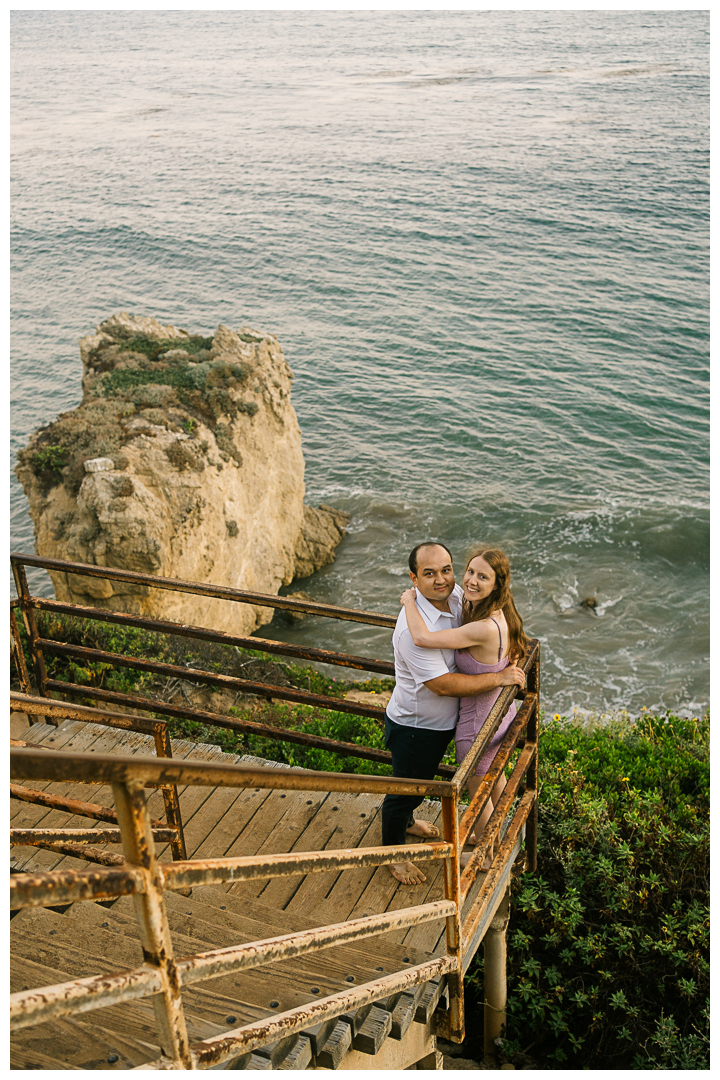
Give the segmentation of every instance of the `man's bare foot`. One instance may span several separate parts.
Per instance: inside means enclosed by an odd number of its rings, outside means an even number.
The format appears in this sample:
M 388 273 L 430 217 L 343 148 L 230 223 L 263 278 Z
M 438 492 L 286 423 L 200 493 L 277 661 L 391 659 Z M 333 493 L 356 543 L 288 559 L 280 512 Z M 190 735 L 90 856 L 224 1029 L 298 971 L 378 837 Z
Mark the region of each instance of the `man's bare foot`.
M 389 867 L 390 872 L 401 884 L 410 885 L 420 884 L 426 880 L 425 876 L 415 865 L 410 862 L 404 862 L 397 864 L 391 864 Z
M 413 835 L 421 837 L 436 838 L 440 835 L 439 830 L 436 826 L 422 819 L 414 820 L 414 824 L 406 829 L 407 834 Z

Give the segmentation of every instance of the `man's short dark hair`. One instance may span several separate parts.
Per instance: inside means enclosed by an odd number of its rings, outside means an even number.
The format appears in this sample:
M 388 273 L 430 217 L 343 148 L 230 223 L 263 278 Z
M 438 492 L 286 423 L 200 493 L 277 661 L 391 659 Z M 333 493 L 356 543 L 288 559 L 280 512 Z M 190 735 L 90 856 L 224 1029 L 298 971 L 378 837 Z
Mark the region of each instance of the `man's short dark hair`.
M 452 563 L 452 555 L 449 549 L 443 542 L 435 540 L 428 540 L 415 546 L 411 552 L 408 559 L 409 569 L 417 577 L 418 560 L 417 559 L 418 552 L 423 548 L 429 546 L 438 546 L 445 549 Z

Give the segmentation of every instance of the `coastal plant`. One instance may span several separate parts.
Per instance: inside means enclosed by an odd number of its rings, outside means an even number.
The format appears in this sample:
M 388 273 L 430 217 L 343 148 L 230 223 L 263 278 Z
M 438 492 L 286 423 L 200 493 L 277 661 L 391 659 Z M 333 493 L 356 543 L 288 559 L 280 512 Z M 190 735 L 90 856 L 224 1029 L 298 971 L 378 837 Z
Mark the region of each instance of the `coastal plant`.
M 159 339 L 142 334 L 137 335 L 118 341 L 118 350 L 142 354 L 151 360 L 155 360 L 164 353 L 173 350 L 182 350 L 191 355 L 196 355 L 209 351 L 212 347 L 213 337 L 204 337 L 200 335 L 191 335 L 187 337 L 178 337 L 166 339 Z M 97 362 L 106 343 L 102 343 L 93 359 Z
M 508 947 L 508 1025 L 504 1049 L 511 1059 L 540 1068 L 707 1068 L 707 1026 L 703 1020 L 709 989 L 709 719 L 645 715 L 634 724 L 589 731 L 559 719 L 544 726 L 541 732 L 538 869 L 514 881 Z M 477 1007 L 481 1006 L 483 960 L 478 956 L 470 969 L 469 992 Z
M 67 448 L 61 445 L 46 445 L 32 454 L 31 461 L 32 467 L 38 477 L 45 473 L 48 478 L 59 480 L 62 468 L 67 464 L 68 453 Z

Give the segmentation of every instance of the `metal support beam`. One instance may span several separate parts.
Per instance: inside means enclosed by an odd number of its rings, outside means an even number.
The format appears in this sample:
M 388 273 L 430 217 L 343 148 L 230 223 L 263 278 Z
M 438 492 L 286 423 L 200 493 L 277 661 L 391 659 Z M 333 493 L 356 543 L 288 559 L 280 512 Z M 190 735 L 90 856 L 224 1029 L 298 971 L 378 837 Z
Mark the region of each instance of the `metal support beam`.
M 150 820 L 145 801 L 144 786 L 141 781 L 129 780 L 123 783 L 112 783 L 115 806 L 122 832 L 124 853 L 126 862 L 145 871 L 147 884 L 145 893 L 133 895 L 135 904 L 145 962 L 158 970 L 162 980 L 162 992 L 152 996 L 152 1000 L 163 1054 L 174 1062 L 176 1068 L 191 1069 L 195 1066 L 190 1051 L 178 975 L 174 959 L 170 932 L 162 896 L 163 882 L 155 851 Z
M 486 1057 L 494 1056 L 497 1049 L 494 1041 L 501 1036 L 506 1023 L 507 984 L 506 947 L 506 932 L 509 919 L 510 903 L 508 889 L 489 927 L 484 939 L 484 1052 Z
M 452 844 L 452 850 L 444 861 L 444 878 L 445 898 L 455 905 L 455 913 L 446 919 L 446 942 L 448 955 L 458 960 L 458 969 L 449 976 L 449 1037 L 456 1042 L 462 1042 L 464 1035 L 464 983 L 462 971 L 462 936 L 460 918 L 462 906 L 460 891 L 460 847 L 458 843 L 458 813 L 457 790 L 450 796 L 443 796 L 442 803 L 443 837 L 446 843 Z

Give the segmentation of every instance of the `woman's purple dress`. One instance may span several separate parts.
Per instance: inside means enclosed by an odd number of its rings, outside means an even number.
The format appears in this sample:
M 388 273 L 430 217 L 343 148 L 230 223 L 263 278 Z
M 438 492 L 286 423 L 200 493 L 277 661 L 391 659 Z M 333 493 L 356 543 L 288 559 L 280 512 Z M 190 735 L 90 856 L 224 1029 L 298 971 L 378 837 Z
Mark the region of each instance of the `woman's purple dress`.
M 464 759 L 488 716 L 500 693 L 502 686 L 473 697 L 464 697 L 460 699 L 459 718 L 455 733 L 456 753 L 458 764 Z M 466 650 L 456 650 L 455 655 L 455 662 L 459 671 L 466 674 L 494 673 L 501 671 L 511 663 L 509 655 L 501 660 L 503 648 L 501 628 L 494 618 L 493 619 L 500 635 L 500 643 L 497 663 L 493 665 L 483 664 L 477 661 Z M 513 700 L 501 724 L 487 748 L 476 769 L 476 775 L 481 776 L 486 774 L 509 727 L 517 712 L 516 704 Z

